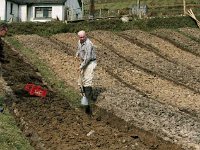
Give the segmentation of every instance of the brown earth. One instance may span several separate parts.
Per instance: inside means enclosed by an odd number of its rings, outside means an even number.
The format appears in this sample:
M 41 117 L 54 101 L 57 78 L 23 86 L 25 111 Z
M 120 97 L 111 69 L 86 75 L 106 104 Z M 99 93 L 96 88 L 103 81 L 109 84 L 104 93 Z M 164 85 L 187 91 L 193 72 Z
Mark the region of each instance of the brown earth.
M 26 136 L 29 138 L 36 150 L 37 149 L 66 149 L 64 150 L 86 149 L 142 149 L 140 150 L 148 149 L 151 147 L 158 147 L 162 148 L 162 146 L 167 147 L 177 147 L 170 144 L 164 143 L 165 144 L 153 142 L 159 140 L 155 137 L 147 142 L 144 140 L 149 135 L 144 132 L 141 132 L 141 137 L 138 136 L 136 131 L 121 131 L 109 125 L 112 124 L 112 119 L 109 121 L 101 121 L 105 115 L 90 118 L 81 111 L 76 109 L 71 108 L 67 100 L 62 98 L 54 92 L 50 91 L 44 101 L 40 98 L 32 96 L 30 96 L 27 92 L 23 90 L 25 84 L 31 82 L 40 85 L 44 88 L 48 89 L 48 87 L 43 84 L 41 76 L 38 76 L 37 69 L 25 62 L 22 58 L 17 52 L 12 50 L 8 47 L 6 47 L 7 58 L 10 62 L 2 65 L 3 71 L 3 76 L 7 83 L 13 90 L 13 95 L 9 95 L 9 96 L 6 102 L 10 109 L 14 114 Z M 88 135 L 89 132 L 92 135 Z M 103 114 L 103 110 L 101 113 Z M 112 115 L 108 116 L 111 117 Z
M 179 32 L 168 29 L 159 29 L 152 32 L 152 33 L 169 41 L 176 45 L 176 46 L 181 47 L 182 50 L 190 52 L 194 54 L 195 55 L 200 56 L 200 52 L 199 48 L 200 44 L 199 42 L 195 40 L 191 40 L 190 36 L 194 37 L 198 35 L 199 33 L 199 31 L 196 32 L 195 31 L 195 29 L 185 28 L 186 31 L 187 29 L 187 32 L 184 32 L 189 36 L 186 36 L 183 34 L 182 34 Z M 183 29 L 180 29 L 180 31 L 183 30 Z M 196 33 L 194 35 L 194 31 Z M 193 31 L 193 34 L 192 32 L 190 31 Z M 190 34 L 187 33 L 190 32 Z
M 37 69 L 24 62 L 19 54 L 20 50 L 14 52 L 7 46 L 8 57 L 10 63 L 2 65 L 4 70 L 3 74 L 4 78 L 13 91 L 16 96 L 8 105 L 14 110 L 21 122 L 24 131 L 30 138 L 37 149 L 125 149 L 174 149 L 200 149 L 199 143 L 200 143 L 199 101 L 200 97 L 199 88 L 199 77 L 198 54 L 193 53 L 195 48 L 186 50 L 173 43 L 149 33 L 137 30 L 132 30 L 119 33 L 114 33 L 106 31 L 97 31 L 89 32 L 89 36 L 96 46 L 98 64 L 94 85 L 100 94 L 97 100 L 94 118 L 89 118 L 79 110 L 71 108 L 66 99 L 62 98 L 54 92 L 50 92 L 44 104 L 38 97 L 30 97 L 22 90 L 25 83 L 32 81 L 45 87 L 48 88 L 44 83 L 42 77 L 38 76 Z M 58 34 L 48 38 L 40 37 L 36 35 L 19 35 L 14 37 L 26 47 L 30 49 L 54 71 L 57 77 L 78 91 L 77 82 L 78 75 L 76 69 L 78 62 L 75 61 L 74 57 L 76 49 L 77 39 L 76 34 L 70 33 Z M 176 37 L 178 42 L 186 38 L 190 43 L 197 42 L 179 32 L 180 36 Z M 90 136 L 86 135 L 94 129 L 94 133 Z M 175 35 L 176 31 L 170 31 Z M 180 29 L 183 31 L 191 29 Z
M 97 31 L 89 33 L 94 43 L 97 47 L 97 52 L 100 57 L 98 60 L 99 64 L 105 68 L 109 72 L 116 77 L 121 81 L 131 88 L 136 90 L 159 102 L 178 108 L 180 111 L 188 113 L 193 116 L 198 117 L 199 106 L 199 95 L 198 88 L 194 87 L 195 83 L 197 87 L 199 86 L 198 79 L 199 70 L 198 65 L 198 56 L 183 50 L 171 43 L 155 36 L 141 31 L 136 30 L 134 31 L 127 31 L 123 33 L 114 34 L 110 32 L 101 31 Z M 68 44 L 75 42 L 67 39 L 68 35 L 61 34 L 54 36 L 54 38 Z M 120 99 L 117 99 L 117 108 L 124 104 L 119 103 Z M 75 39 L 76 34 L 71 34 L 70 39 Z M 111 110 L 113 110 L 114 101 L 112 98 Z M 128 115 L 122 116 L 120 116 L 125 119 Z M 171 126 L 170 122 L 169 125 L 163 125 L 166 126 Z M 104 103 L 108 103 L 107 99 Z M 120 91 L 119 94 L 124 93 Z M 118 114 L 119 110 L 115 113 Z M 129 113 L 133 114 L 135 113 L 131 112 Z M 129 105 L 130 101 L 128 101 Z
M 182 33 L 186 34 L 186 35 L 194 38 L 195 40 L 196 38 L 198 42 L 200 38 L 199 28 L 181 28 L 177 31 L 180 31 Z
M 126 123 L 110 114 L 105 113 L 104 111 L 96 112 L 96 116 L 93 118 L 89 118 L 79 110 L 71 108 L 66 99 L 64 99 L 51 90 L 44 102 L 41 98 L 29 96 L 27 92 L 23 90 L 26 83 L 31 82 L 48 89 L 48 87 L 43 83 L 42 78 L 39 74 L 36 68 L 26 62 L 18 52 L 14 51 L 8 47 L 6 47 L 6 52 L 7 58 L 10 62 L 6 64 L 2 64 L 3 72 L 3 76 L 7 83 L 13 90 L 13 95 L 11 94 L 6 101 L 7 104 L 16 117 L 21 127 L 25 134 L 30 140 L 35 149 L 90 149 L 134 149 L 141 150 L 153 148 L 160 149 L 170 149 L 168 148 L 181 149 L 177 146 L 166 142 L 152 134 L 130 126 L 127 126 Z M 89 136 L 86 135 L 92 131 L 95 131 Z M 118 125 L 115 125 L 116 121 Z

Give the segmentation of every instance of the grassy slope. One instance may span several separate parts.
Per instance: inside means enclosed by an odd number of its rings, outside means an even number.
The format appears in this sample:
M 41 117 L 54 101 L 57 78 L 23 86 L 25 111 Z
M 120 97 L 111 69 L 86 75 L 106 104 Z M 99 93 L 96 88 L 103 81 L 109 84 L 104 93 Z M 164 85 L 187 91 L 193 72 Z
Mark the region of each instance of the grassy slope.
M 9 110 L 4 110 L 6 111 L 2 114 L 0 114 L 0 149 L 8 150 L 12 150 L 16 149 L 21 150 L 33 150 L 33 149 L 30 145 L 27 139 L 23 136 L 21 132 L 17 126 L 15 121 L 14 119 L 8 111 Z
M 33 150 L 33 149 L 30 145 L 28 141 L 24 136 L 20 130 L 17 126 L 17 124 L 12 116 L 6 108 L 3 113 L 0 113 L 0 149 L 3 150 Z M 0 77 L 0 97 L 0 105 L 2 108 L 3 104 L 3 100 L 5 96 L 5 92 L 2 89 L 3 81 Z

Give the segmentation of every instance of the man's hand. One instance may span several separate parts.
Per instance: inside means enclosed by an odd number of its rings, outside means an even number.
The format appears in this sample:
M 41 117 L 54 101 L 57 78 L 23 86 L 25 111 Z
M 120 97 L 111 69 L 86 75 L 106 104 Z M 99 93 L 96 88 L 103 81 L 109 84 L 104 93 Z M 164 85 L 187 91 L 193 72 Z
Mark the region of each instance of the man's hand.
M 81 75 L 85 72 L 84 71 L 82 68 L 80 71 Z
M 84 72 L 84 70 L 78 67 L 77 72 L 79 72 L 81 74 L 85 73 Z

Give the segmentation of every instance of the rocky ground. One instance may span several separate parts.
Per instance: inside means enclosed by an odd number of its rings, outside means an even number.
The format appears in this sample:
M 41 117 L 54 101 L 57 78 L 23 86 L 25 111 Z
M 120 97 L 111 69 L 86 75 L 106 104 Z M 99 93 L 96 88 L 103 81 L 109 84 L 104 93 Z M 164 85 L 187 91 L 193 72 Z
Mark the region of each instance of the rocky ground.
M 24 84 L 29 81 L 43 84 L 41 77 L 36 75 L 37 69 L 32 68 L 28 64 L 24 65 L 18 50 L 14 53 L 8 48 L 8 53 L 11 63 L 3 65 L 4 73 L 4 77 L 7 82 L 11 81 L 10 85 L 14 90 L 18 100 L 14 100 L 10 106 L 19 112 L 19 118 L 23 118 L 27 124 L 27 135 L 40 142 L 35 147 L 39 149 L 44 148 L 55 149 L 59 144 L 59 149 L 81 149 L 153 149 L 182 149 L 200 149 L 199 140 L 200 131 L 199 112 L 200 99 L 199 66 L 199 57 L 196 45 L 190 46 L 195 43 L 198 44 L 197 40 L 186 35 L 195 33 L 200 34 L 200 32 L 194 29 L 184 28 L 178 32 L 171 30 L 157 30 L 151 33 L 137 30 L 133 30 L 116 33 L 105 31 L 95 31 L 87 33 L 96 46 L 98 66 L 96 70 L 95 83 L 95 87 L 99 94 L 96 104 L 96 118 L 90 119 L 80 112 L 70 107 L 66 100 L 62 99 L 55 92 L 49 95 L 47 103 L 42 103 L 35 97 L 29 97 L 19 90 L 23 88 Z M 29 49 L 32 49 L 39 59 L 44 61 L 55 73 L 57 77 L 78 91 L 77 82 L 78 75 L 76 69 L 78 65 L 74 58 L 78 39 L 75 33 L 68 33 L 64 34 L 58 34 L 48 38 L 41 37 L 36 35 L 19 35 L 14 37 L 22 44 Z M 174 38 L 173 42 L 166 40 L 169 34 Z M 87 137 L 87 133 L 94 130 L 93 135 Z

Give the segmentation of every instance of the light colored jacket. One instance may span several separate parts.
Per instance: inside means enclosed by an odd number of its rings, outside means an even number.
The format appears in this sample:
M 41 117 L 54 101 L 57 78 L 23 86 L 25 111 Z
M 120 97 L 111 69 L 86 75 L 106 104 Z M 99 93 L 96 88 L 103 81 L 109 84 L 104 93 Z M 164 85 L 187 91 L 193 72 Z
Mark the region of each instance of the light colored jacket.
M 80 43 L 80 39 L 78 42 L 78 46 L 77 50 L 76 57 L 78 57 L 82 60 L 81 61 L 80 69 L 85 69 L 90 62 L 96 60 L 96 56 L 95 49 L 93 44 L 89 39 L 88 37 L 84 43 Z

